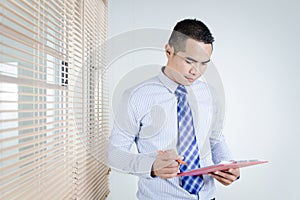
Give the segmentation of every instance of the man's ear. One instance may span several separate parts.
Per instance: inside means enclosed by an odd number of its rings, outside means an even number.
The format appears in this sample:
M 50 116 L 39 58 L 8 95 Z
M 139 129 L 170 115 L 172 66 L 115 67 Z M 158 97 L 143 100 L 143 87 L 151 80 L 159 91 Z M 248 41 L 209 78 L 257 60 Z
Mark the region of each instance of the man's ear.
M 165 45 L 166 56 L 169 57 L 173 55 L 174 53 L 174 48 L 172 47 L 168 44 Z

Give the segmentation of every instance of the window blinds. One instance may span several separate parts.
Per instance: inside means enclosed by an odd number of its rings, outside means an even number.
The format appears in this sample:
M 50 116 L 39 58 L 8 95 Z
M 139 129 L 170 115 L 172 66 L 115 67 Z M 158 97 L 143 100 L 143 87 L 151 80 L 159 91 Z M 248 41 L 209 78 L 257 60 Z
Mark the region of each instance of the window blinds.
M 105 199 L 108 194 L 108 168 L 105 164 L 104 154 L 109 121 L 107 79 L 105 72 L 105 49 L 103 43 L 106 39 L 107 15 L 106 1 L 96 0 L 58 0 L 20 1 L 6 0 L 1 2 L 1 47 L 0 70 L 0 124 L 1 156 L 0 199 Z

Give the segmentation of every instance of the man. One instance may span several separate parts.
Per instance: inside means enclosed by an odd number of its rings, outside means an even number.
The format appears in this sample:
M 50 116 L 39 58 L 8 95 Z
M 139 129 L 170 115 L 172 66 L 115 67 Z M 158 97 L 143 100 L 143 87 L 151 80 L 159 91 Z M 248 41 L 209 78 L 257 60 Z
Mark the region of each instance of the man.
M 239 177 L 239 169 L 232 169 L 212 173 L 208 175 L 179 177 L 177 173 L 228 161 L 233 160 L 221 131 L 222 121 L 218 113 L 218 108 L 212 95 L 212 91 L 207 84 L 198 80 L 205 71 L 213 50 L 212 44 L 214 39 L 206 25 L 195 19 L 186 19 L 177 23 L 165 48 L 167 59 L 167 63 L 158 76 L 150 79 L 126 91 L 116 117 L 109 143 L 108 152 L 108 163 L 112 166 L 140 177 L 137 196 L 139 200 L 166 199 L 185 200 L 198 199 L 209 200 L 215 198 L 215 192 L 214 179 L 225 185 L 229 185 Z M 135 143 L 139 154 L 130 153 L 130 147 Z M 181 163 L 182 159 L 186 162 L 187 166 Z

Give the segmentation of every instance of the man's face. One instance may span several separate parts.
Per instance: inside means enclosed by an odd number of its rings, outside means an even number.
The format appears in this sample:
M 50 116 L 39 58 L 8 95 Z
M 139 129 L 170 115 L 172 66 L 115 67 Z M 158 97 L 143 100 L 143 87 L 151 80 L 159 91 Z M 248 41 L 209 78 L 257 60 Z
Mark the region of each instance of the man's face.
M 168 60 L 167 65 L 165 71 L 166 75 L 174 81 L 179 84 L 186 85 L 190 85 L 196 80 L 205 72 L 206 68 L 211 56 L 212 52 L 212 45 L 201 42 L 191 39 L 186 39 L 185 51 L 180 51 L 174 54 L 174 50 L 170 45 L 166 45 L 166 51 Z

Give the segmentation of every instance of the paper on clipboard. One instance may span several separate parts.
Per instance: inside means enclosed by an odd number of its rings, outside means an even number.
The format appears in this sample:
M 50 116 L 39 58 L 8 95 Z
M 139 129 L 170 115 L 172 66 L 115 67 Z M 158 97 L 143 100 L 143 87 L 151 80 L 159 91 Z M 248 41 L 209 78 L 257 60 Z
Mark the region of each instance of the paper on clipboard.
M 201 168 L 184 172 L 179 173 L 178 176 L 189 176 L 206 174 L 217 171 L 227 170 L 231 168 L 240 168 L 255 165 L 267 163 L 269 161 L 257 160 L 243 160 L 239 161 L 234 161 L 227 163 L 219 164 Z

